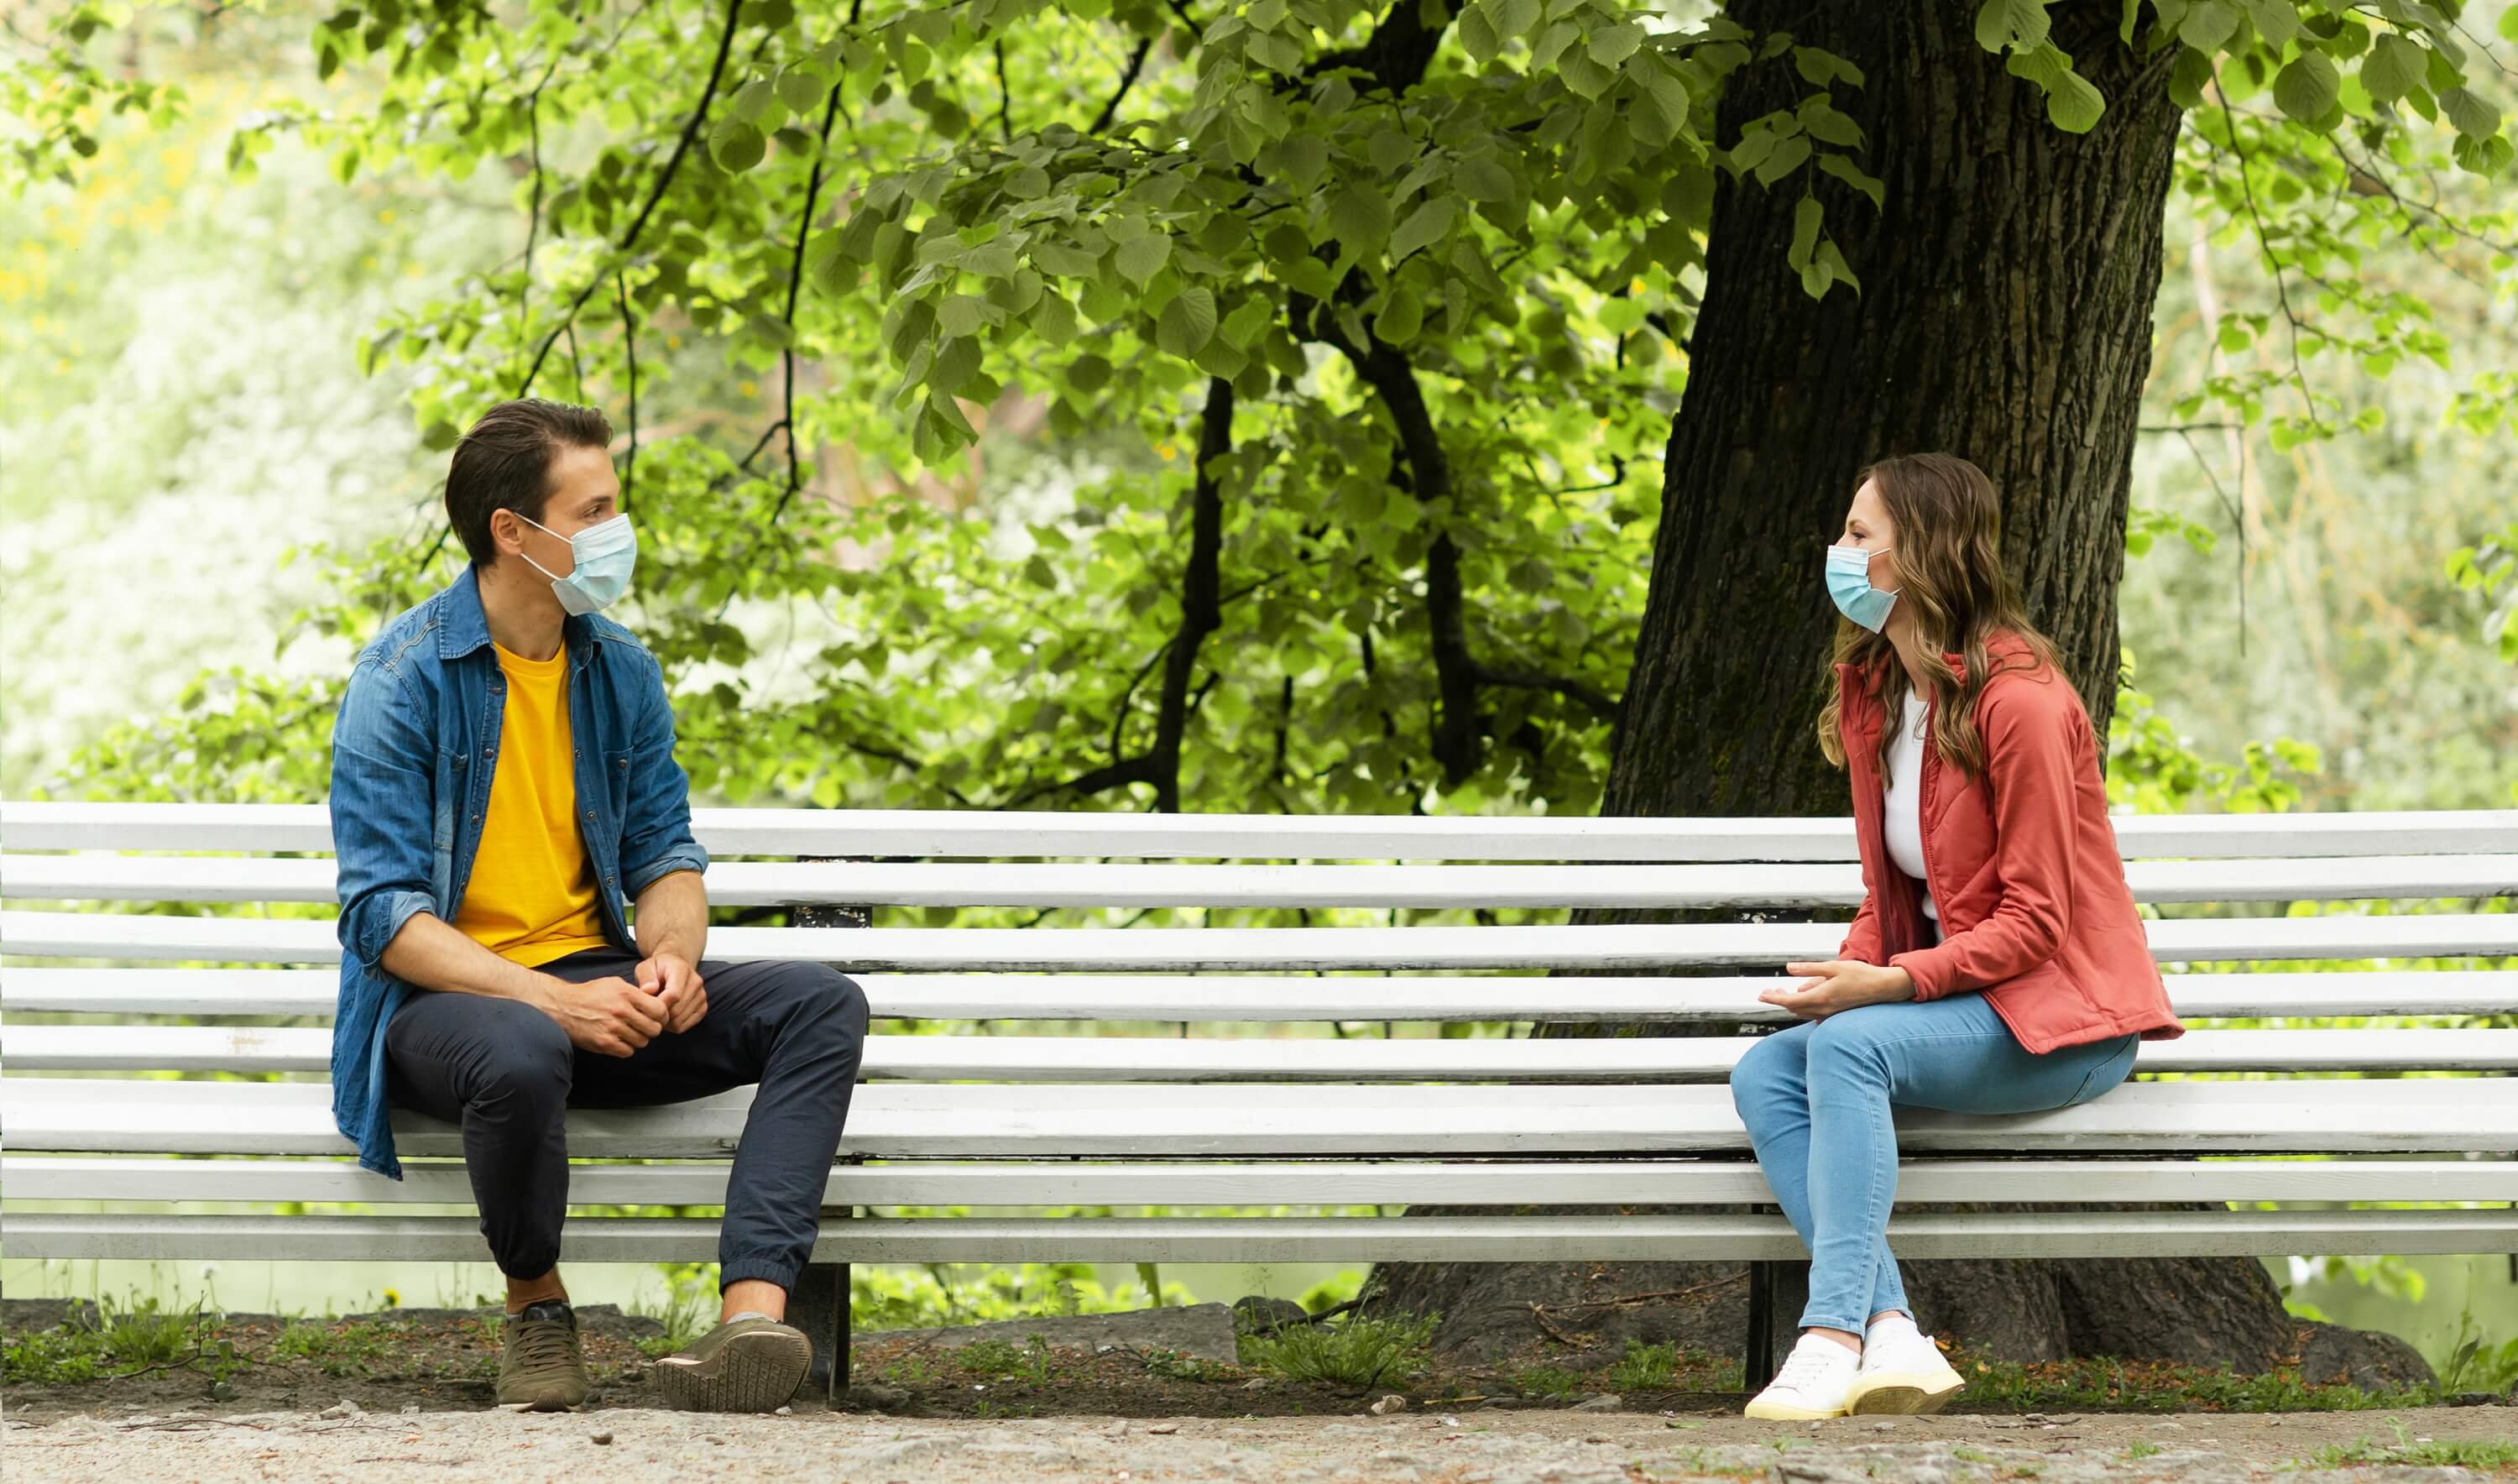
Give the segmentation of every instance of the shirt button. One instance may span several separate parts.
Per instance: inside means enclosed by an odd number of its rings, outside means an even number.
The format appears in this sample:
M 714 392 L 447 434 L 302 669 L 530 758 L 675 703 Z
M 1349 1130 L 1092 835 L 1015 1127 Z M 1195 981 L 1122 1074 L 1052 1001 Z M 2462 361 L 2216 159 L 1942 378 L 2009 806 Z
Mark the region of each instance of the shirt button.
M 472 823 L 479 824 L 482 822 L 482 816 L 477 813 L 472 816 Z
M 628 759 L 617 760 L 617 766 L 626 770 L 628 764 Z
M 589 820 L 593 820 L 595 817 L 593 810 L 587 810 L 586 817 Z

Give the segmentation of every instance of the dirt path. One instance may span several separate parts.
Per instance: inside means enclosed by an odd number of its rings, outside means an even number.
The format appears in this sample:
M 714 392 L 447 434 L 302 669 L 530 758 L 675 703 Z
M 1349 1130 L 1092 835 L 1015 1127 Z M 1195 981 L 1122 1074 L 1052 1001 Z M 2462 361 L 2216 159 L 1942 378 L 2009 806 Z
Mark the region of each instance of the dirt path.
M 2475 1469 L 2416 1465 L 2315 1467 L 2320 1450 L 2369 1444 L 2376 1456 L 2434 1455 L 2456 1444 L 2518 1443 L 2518 1408 L 2489 1407 L 2323 1414 L 1967 1416 L 1790 1425 L 1748 1421 L 1733 1415 L 1412 1410 L 1384 1418 L 907 1419 L 807 1409 L 785 1417 L 714 1417 L 631 1408 L 547 1418 L 494 1412 L 240 1413 L 210 1407 L 155 1415 L 117 1408 L 7 1421 L 0 1467 L 10 1482 L 97 1480 L 124 1484 L 241 1480 L 449 1481 L 598 1478 L 616 1484 L 710 1477 L 828 1479 L 872 1484 L 1003 1484 L 1029 1479 L 1279 1481 L 1324 1484 L 1620 1484 L 1711 1477 L 1773 1479 L 1779 1484 L 2093 1484 L 2134 1481 L 2216 1484 L 2277 1479 L 2518 1480 L 2518 1463 Z

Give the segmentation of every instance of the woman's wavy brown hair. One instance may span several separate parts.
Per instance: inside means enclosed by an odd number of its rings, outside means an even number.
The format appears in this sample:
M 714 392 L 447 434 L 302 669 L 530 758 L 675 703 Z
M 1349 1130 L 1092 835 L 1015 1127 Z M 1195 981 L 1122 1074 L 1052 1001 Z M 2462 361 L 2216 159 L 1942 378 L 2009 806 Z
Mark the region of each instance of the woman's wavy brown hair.
M 1999 561 L 2000 502 L 1990 478 L 1974 463 L 1951 455 L 1932 453 L 1887 458 L 1862 471 L 1853 488 L 1875 479 L 1891 523 L 1900 583 L 1896 603 L 1909 610 L 1920 641 L 1932 653 L 1954 652 L 1966 655 L 1966 680 L 1933 667 L 1933 747 L 1940 758 L 1973 778 L 1984 768 L 1984 745 L 1973 719 L 1976 699 L 1996 672 L 1987 648 L 1987 637 L 2006 631 L 2026 641 L 2032 660 L 2001 667 L 2062 674 L 2055 645 L 2028 621 L 2017 586 Z M 1899 717 L 1911 681 L 1888 637 L 1841 617 L 1830 665 L 1851 663 L 1871 678 L 1888 718 Z M 1829 698 L 1818 724 L 1820 746 L 1832 764 L 1846 763 L 1842 731 L 1842 696 L 1830 674 Z M 1885 777 L 1893 725 L 1881 727 L 1878 766 Z

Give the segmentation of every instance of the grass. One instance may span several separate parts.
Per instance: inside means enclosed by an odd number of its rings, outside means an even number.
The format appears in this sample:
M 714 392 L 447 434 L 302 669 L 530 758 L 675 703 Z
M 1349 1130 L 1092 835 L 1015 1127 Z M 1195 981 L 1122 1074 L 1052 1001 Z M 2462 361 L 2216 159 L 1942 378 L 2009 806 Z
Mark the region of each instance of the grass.
M 1021 1347 L 1000 1339 L 976 1340 L 953 1351 L 955 1362 L 964 1374 L 997 1379 L 1047 1383 L 1053 1356 L 1045 1336 L 1032 1334 Z
M 134 1375 L 155 1371 L 190 1370 L 221 1381 L 247 1364 L 227 1340 L 216 1335 L 220 1323 L 197 1303 L 186 1310 L 165 1310 L 152 1298 L 116 1304 L 100 1298 L 95 1323 L 22 1333 L 0 1350 L 0 1377 L 13 1384 L 63 1384 Z
M 2518 1468 L 2518 1443 L 2481 1440 L 2415 1440 L 2402 1421 L 2394 1423 L 2398 1440 L 2393 1444 L 2378 1444 L 2365 1435 L 2351 1444 L 2331 1445 L 2279 1466 L 2287 1469 L 2330 1469 L 2363 1464 L 2393 1465 L 2460 1466 L 2487 1469 Z
M 1274 1335 L 1243 1335 L 1237 1343 L 1242 1364 L 1297 1380 L 1308 1380 L 1363 1388 L 1406 1380 L 1425 1370 L 1437 1318 L 1427 1316 L 1412 1320 L 1351 1317 L 1345 1321 L 1288 1327 Z
M 2145 1440 L 2137 1439 L 2127 1447 L 2126 1456 L 2130 1461 L 2137 1461 L 2157 1455 L 2164 1451 L 2160 1445 Z
M 1579 1393 L 1582 1379 L 1577 1373 L 1557 1367 L 1537 1367 L 1519 1371 L 1511 1377 L 1512 1383 L 1519 1393 L 1527 1397 L 1569 1398 Z
M 662 1310 L 650 1315 L 664 1327 L 664 1333 L 639 1338 L 635 1344 L 650 1359 L 658 1359 L 680 1351 L 716 1326 L 718 1307 L 710 1291 L 712 1286 L 703 1275 L 695 1279 L 677 1278 Z
M 308 1366 L 326 1375 L 336 1377 L 370 1375 L 386 1368 L 408 1332 L 408 1326 L 372 1321 L 330 1323 L 320 1321 L 290 1321 L 270 1347 L 269 1358 L 282 1364 Z
M 1738 1361 L 1719 1359 L 1669 1343 L 1647 1344 L 1629 1338 L 1624 1357 L 1604 1374 L 1614 1389 L 1623 1394 L 1682 1389 L 1709 1391 L 1737 1390 L 1741 1384 Z
M 2349 1385 L 2315 1384 L 2304 1380 L 2293 1368 L 2252 1375 L 2173 1363 L 2085 1359 L 2060 1362 L 2019 1363 L 1963 1359 L 1957 1367 L 1969 1384 L 1963 1399 L 1973 1408 L 2021 1411 L 2222 1412 L 2226 1413 L 2377 1410 L 2435 1404 L 2436 1392 L 2424 1386 L 2370 1393 Z
M 1165 1378 L 1196 1382 L 1219 1382 L 1237 1378 L 1238 1373 L 1235 1367 L 1224 1365 L 1163 1347 L 1155 1347 L 1144 1353 L 1145 1368 L 1150 1375 Z

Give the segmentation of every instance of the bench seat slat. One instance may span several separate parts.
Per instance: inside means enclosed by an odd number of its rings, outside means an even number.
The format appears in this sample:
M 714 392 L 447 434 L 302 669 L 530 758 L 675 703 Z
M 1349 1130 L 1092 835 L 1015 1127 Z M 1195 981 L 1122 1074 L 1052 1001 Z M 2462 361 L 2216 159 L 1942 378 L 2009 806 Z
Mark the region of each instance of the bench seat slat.
M 694 809 L 693 834 L 715 855 L 968 857 L 1305 858 L 1366 860 L 1851 860 L 1855 855 L 1849 818 L 1719 817 L 1664 819 L 1581 817 L 1101 813 L 965 810 L 824 810 L 774 807 Z M 2127 856 L 2251 857 L 2362 854 L 2518 852 L 2518 810 L 2115 816 L 2120 852 Z M 0 801 L 0 833 L 15 850 L 245 851 L 325 853 L 332 849 L 327 812 L 323 805 L 284 806 Z
M 1722 1081 L 1756 1037 L 1411 1038 L 1341 1040 L 1277 1037 L 875 1035 L 867 1040 L 862 1074 L 869 1079 L 1192 1082 L 1220 1080 L 1336 1081 L 1389 1079 L 1511 1080 Z M 2136 1069 L 2144 1072 L 2518 1070 L 2518 1028 L 2208 1030 L 2140 1046 Z M 318 1072 L 329 1069 L 331 1032 L 324 1027 L 21 1026 L 0 1026 L 0 1064 L 19 1070 L 136 1070 Z
M 857 1089 L 842 1150 L 874 1157 L 1506 1156 L 1738 1153 L 1747 1143 L 1726 1086 L 1665 1084 L 1060 1084 L 1053 1096 L 1034 1084 L 872 1082 Z M 2518 1151 L 2518 1078 L 2138 1081 L 2078 1107 L 2000 1117 L 1900 1112 L 1900 1143 L 1916 1151 L 1969 1154 L 2104 1150 L 2119 1154 L 2438 1152 Z M 80 1153 L 342 1155 L 349 1147 L 332 1126 L 327 1084 L 84 1079 L 36 1075 L 0 1078 L 0 1119 L 12 1149 Z M 585 1157 L 711 1157 L 732 1150 L 752 1090 L 642 1110 L 577 1110 L 570 1114 L 570 1149 Z M 406 1157 L 459 1153 L 455 1129 L 414 1114 L 396 1115 L 397 1145 Z
M 1453 1161 L 1322 1159 L 1309 1161 L 1082 1163 L 1070 1161 L 921 1161 L 836 1167 L 825 1187 L 824 1205 L 1090 1205 L 1605 1204 L 1712 1204 L 1772 1201 L 1762 1174 L 1746 1159 Z M 1916 1157 L 1901 1162 L 1896 1200 L 1908 1204 L 1997 1199 L 2017 1202 L 2446 1200 L 2506 1200 L 2518 1189 L 2518 1163 L 2481 1159 L 2194 1160 L 1987 1159 Z M 472 1188 L 459 1162 L 413 1162 L 398 1182 L 340 1160 L 252 1158 L 170 1159 L 12 1155 L 0 1157 L 0 1188 L 13 1200 L 472 1204 Z M 718 1161 L 574 1165 L 569 1186 L 572 1204 L 722 1204 L 730 1165 Z
M 1336 1218 L 862 1219 L 824 1223 L 812 1258 L 818 1262 L 994 1261 L 1572 1261 L 1667 1260 L 1675 1251 L 1697 1260 L 1791 1259 L 1803 1251 L 1780 1215 Z M 1888 1234 L 1900 1255 L 1918 1258 L 2232 1255 L 2342 1252 L 2489 1252 L 2518 1250 L 2518 1229 L 2503 1210 L 2430 1210 L 1892 1213 Z M 257 1259 L 282 1254 L 304 1260 L 466 1260 L 481 1255 L 478 1224 L 470 1217 L 367 1216 L 230 1217 L 23 1214 L 10 1218 L 11 1255 L 45 1257 Z M 706 1219 L 582 1218 L 566 1224 L 561 1258 L 569 1262 L 702 1260 L 715 1256 L 718 1223 Z
M 950 1020 L 1083 1020 L 1237 1022 L 1349 1021 L 1654 1021 L 1677 1024 L 1786 1023 L 1790 1013 L 1755 1000 L 1775 977 L 1261 976 L 870 974 L 855 975 L 878 1016 Z M 337 970 L 24 967 L 0 974 L 0 1009 L 131 1015 L 331 1016 L 337 1004 Z M 2518 970 L 2171 974 L 2166 983 L 2179 1015 L 2191 1019 L 2237 1017 L 2489 1014 L 2518 1007 Z
M 1832 957 L 1844 938 L 1844 923 L 1731 923 L 1684 925 L 1219 929 L 1168 928 L 1126 930 L 720 928 L 710 934 L 711 955 L 730 959 L 813 960 L 872 971 L 972 971 L 1276 969 L 1639 969 L 1674 966 L 1747 968 Z M 2145 923 L 2154 956 L 2164 961 L 2203 961 L 2518 955 L 2518 912 L 2158 920 Z M 23 911 L 0 911 L 0 950 L 13 955 L 337 964 L 341 950 L 329 921 Z
M 1551 908 L 1581 906 L 1642 908 L 1853 908 L 1864 895 L 1858 868 L 1852 864 L 1381 865 L 1181 865 L 1141 863 L 769 862 L 736 860 L 713 862 L 706 874 L 711 901 L 726 906 L 827 902 L 902 906 L 1142 907 Z M 2137 900 L 2174 902 L 2465 897 L 2518 895 L 2518 854 L 2395 856 L 2223 861 L 2137 860 L 2126 868 Z M 332 903 L 337 895 L 331 859 L 12 853 L 0 857 L 0 895 L 13 899 Z

